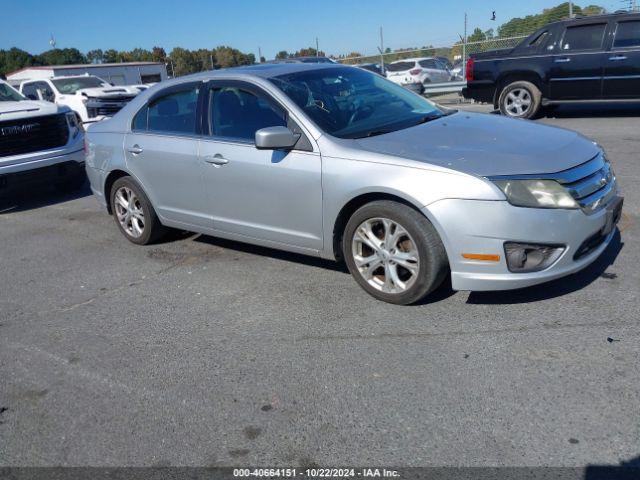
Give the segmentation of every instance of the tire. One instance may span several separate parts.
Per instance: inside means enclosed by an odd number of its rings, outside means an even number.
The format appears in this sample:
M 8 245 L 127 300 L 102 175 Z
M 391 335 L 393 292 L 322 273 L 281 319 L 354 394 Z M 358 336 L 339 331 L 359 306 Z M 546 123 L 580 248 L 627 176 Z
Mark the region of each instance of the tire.
M 116 180 L 112 186 L 110 194 L 112 213 L 117 226 L 124 236 L 134 244 L 143 245 L 151 244 L 160 238 L 166 231 L 165 227 L 161 224 L 148 198 L 141 187 L 129 175 Z M 134 209 L 127 211 L 124 207 L 123 199 L 127 205 L 132 198 Z M 122 199 L 116 199 L 118 193 L 122 193 Z
M 516 81 L 503 88 L 500 94 L 498 102 L 500 111 L 503 115 L 513 118 L 531 119 L 537 114 L 540 108 L 542 95 L 537 86 L 530 82 L 526 81 Z
M 342 243 L 343 256 L 350 272 L 356 281 L 364 290 L 375 298 L 393 304 L 407 305 L 417 302 L 437 288 L 445 279 L 448 269 L 448 263 L 444 245 L 432 224 L 420 213 L 406 205 L 392 201 L 383 200 L 371 202 L 358 209 L 347 222 Z M 392 242 L 385 245 L 383 240 Z M 370 246 L 375 244 L 376 250 Z

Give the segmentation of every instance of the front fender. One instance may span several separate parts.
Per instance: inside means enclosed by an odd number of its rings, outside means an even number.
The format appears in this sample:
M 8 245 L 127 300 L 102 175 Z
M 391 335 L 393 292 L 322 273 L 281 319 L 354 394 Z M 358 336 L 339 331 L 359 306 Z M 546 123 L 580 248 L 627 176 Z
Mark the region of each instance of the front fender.
M 432 170 L 395 164 L 371 162 L 329 157 L 323 157 L 323 193 L 324 257 L 331 258 L 335 257 L 333 238 L 335 225 L 343 208 L 355 199 L 364 195 L 378 194 L 382 196 L 393 196 L 401 199 L 422 211 L 425 206 L 442 199 L 453 198 L 484 200 L 503 200 L 504 196 L 493 184 L 476 176 L 447 170 Z

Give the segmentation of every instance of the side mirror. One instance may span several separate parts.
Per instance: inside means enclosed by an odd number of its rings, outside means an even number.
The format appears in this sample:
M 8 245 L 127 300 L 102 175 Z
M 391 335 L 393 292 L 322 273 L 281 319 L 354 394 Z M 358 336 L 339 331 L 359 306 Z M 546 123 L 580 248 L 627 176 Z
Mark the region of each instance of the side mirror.
M 299 139 L 299 135 L 294 133 L 286 127 L 282 126 L 276 126 L 274 127 L 267 127 L 256 131 L 255 136 L 255 142 L 256 148 L 273 150 L 278 149 L 289 149 L 293 148 Z

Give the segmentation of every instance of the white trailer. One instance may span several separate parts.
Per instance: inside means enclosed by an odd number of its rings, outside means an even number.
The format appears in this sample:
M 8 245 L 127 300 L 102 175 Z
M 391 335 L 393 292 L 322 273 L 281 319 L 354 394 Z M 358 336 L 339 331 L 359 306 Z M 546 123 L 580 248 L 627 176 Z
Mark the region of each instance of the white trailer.
M 131 85 L 157 83 L 167 79 L 166 64 L 158 62 L 130 62 L 126 63 L 113 63 L 91 64 L 44 66 L 32 66 L 7 74 L 7 82 L 14 86 L 18 86 L 25 81 L 30 80 L 83 75 L 85 74 L 97 76 L 114 85 Z

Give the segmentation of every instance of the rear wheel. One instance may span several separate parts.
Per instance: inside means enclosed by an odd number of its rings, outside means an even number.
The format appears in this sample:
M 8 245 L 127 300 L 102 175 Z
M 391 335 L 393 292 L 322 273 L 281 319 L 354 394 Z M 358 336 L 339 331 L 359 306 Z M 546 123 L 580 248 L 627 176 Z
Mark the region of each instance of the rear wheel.
M 126 176 L 115 181 L 111 189 L 111 205 L 114 219 L 120 230 L 128 240 L 135 244 L 144 245 L 149 244 L 157 240 L 165 233 L 165 229 L 160 222 L 150 202 L 141 187 L 130 177 Z
M 499 98 L 499 107 L 502 114 L 514 118 L 520 118 L 529 119 L 534 117 L 540 108 L 541 102 L 541 92 L 533 83 L 525 81 L 517 81 L 507 85 L 502 91 Z
M 348 267 L 357 282 L 373 297 L 390 303 L 407 305 L 416 302 L 437 288 L 445 278 L 448 265 L 444 247 L 435 229 L 423 215 L 408 206 L 392 201 L 375 201 L 360 208 L 352 216 L 346 226 L 343 241 L 343 254 Z

